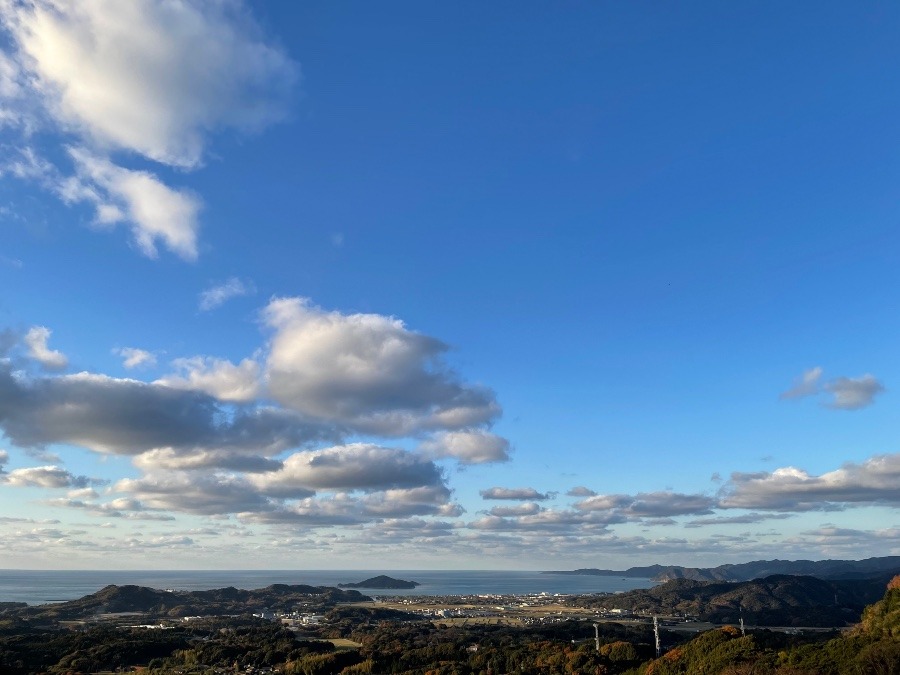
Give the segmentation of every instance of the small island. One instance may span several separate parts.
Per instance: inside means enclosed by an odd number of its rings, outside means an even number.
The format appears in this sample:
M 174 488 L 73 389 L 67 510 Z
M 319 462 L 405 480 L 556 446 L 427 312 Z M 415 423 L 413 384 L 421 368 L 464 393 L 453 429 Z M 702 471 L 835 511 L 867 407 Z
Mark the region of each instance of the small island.
M 418 582 L 396 579 L 385 575 L 381 575 L 356 583 L 347 583 L 337 584 L 341 588 L 349 588 L 353 589 L 357 588 L 370 589 L 387 589 L 391 590 L 402 589 L 413 589 L 420 585 Z

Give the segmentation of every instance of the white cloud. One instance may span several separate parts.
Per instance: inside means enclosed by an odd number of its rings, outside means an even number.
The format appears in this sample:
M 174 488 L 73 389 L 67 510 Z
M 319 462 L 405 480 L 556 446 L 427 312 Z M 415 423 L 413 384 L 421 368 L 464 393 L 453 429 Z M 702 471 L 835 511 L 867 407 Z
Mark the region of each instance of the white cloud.
M 88 373 L 29 379 L 11 371 L 10 366 L 0 361 L 0 427 L 12 443 L 25 448 L 40 448 L 55 443 L 74 444 L 102 453 L 133 455 L 160 448 L 172 448 L 179 454 L 190 454 L 209 449 L 236 454 L 274 455 L 287 449 L 325 441 L 334 442 L 339 435 L 334 428 L 303 419 L 293 412 L 265 406 L 228 411 L 207 393 L 184 391 L 161 385 Z
M 578 497 L 590 497 L 598 495 L 595 491 L 583 486 L 577 486 L 572 488 L 567 492 L 567 496 Z
M 375 314 L 345 314 L 322 311 L 303 298 L 280 298 L 270 302 L 263 317 L 274 332 L 266 365 L 270 394 L 282 404 L 301 413 L 346 424 L 358 430 L 385 435 L 404 435 L 430 429 L 452 430 L 487 424 L 501 413 L 490 390 L 461 383 L 442 361 L 447 346 L 436 339 L 408 330 L 400 320 Z
M 664 518 L 681 515 L 709 515 L 718 503 L 714 498 L 696 494 L 686 494 L 668 491 L 660 491 L 649 493 L 639 493 L 635 495 L 595 495 L 573 505 L 576 509 L 582 511 L 608 511 L 615 512 L 629 519 L 654 518 Z
M 370 491 L 392 489 L 405 489 L 442 484 L 443 478 L 440 469 L 432 462 L 416 454 L 398 449 L 385 448 L 369 444 L 357 443 L 318 450 L 296 453 L 285 459 L 280 470 L 255 476 L 251 480 L 264 494 L 287 497 L 306 496 L 316 489 Z
M 159 379 L 155 383 L 177 389 L 199 391 L 204 392 L 222 401 L 241 402 L 251 401 L 259 395 L 261 371 L 260 364 L 251 359 L 245 359 L 236 365 L 227 360 L 208 357 L 195 357 L 174 360 L 173 364 L 181 374 L 167 376 Z
M 158 241 L 184 259 L 197 258 L 198 215 L 202 200 L 187 191 L 169 187 L 152 171 L 125 168 L 121 162 L 129 153 L 172 167 L 191 169 L 201 166 L 209 136 L 224 129 L 253 132 L 285 116 L 287 96 L 297 76 L 297 68 L 281 49 L 267 43 L 242 0 L 180 0 L 172 2 L 149 0 L 1 0 L 0 23 L 8 36 L 7 51 L 0 53 L 0 126 L 20 127 L 24 144 L 30 143 L 36 128 L 66 138 L 75 169 L 74 176 L 41 158 L 28 146 L 22 151 L 23 159 L 5 166 L 4 172 L 26 180 L 35 180 L 69 203 L 86 202 L 95 206 L 95 225 L 128 224 L 142 253 L 154 258 Z
M 201 200 L 190 192 L 169 188 L 150 172 L 132 170 L 120 167 L 105 158 L 80 147 L 70 147 L 69 152 L 75 163 L 76 175 L 58 183 L 57 191 L 67 203 L 86 201 L 95 206 L 95 223 L 103 227 L 125 222 L 129 224 L 136 244 L 143 254 L 154 259 L 157 255 L 156 243 L 159 239 L 171 250 L 186 260 L 194 260 L 197 256 L 198 215 L 201 208 Z
M 821 367 L 816 367 L 804 372 L 791 388 L 780 395 L 781 399 L 791 399 L 800 398 L 822 394 L 831 394 L 831 399 L 824 404 L 829 408 L 844 410 L 856 410 L 869 406 L 874 402 L 874 398 L 885 390 L 884 386 L 875 376 L 868 374 L 855 378 L 847 377 L 837 377 L 825 382 L 821 381 L 823 371 Z
M 365 515 L 378 518 L 405 518 L 413 516 L 423 516 L 432 515 L 446 517 L 455 517 L 460 515 L 463 511 L 461 506 L 450 502 L 451 491 L 446 485 L 438 484 L 409 488 L 396 488 L 370 494 L 363 497 L 360 501 Z
M 849 505 L 864 505 L 881 504 L 900 505 L 900 454 L 872 456 L 861 464 L 848 463 L 833 471 L 817 476 L 795 467 L 783 467 L 774 471 L 750 474 L 734 473 L 723 489 L 719 505 L 726 508 L 768 509 L 786 511 L 830 510 L 843 508 Z
M 720 516 L 693 520 L 684 524 L 685 528 L 695 528 L 708 526 L 725 525 L 754 524 L 770 520 L 782 520 L 794 517 L 794 515 L 789 513 L 759 513 L 754 512 L 735 516 Z
M 35 326 L 28 331 L 24 338 L 24 342 L 28 350 L 28 355 L 37 361 L 45 368 L 49 370 L 60 370 L 66 368 L 68 364 L 68 359 L 62 352 L 55 350 L 51 350 L 48 346 L 48 342 L 52 332 L 48 328 L 41 326 Z
M 483 430 L 468 430 L 464 431 L 442 432 L 437 434 L 431 439 L 424 441 L 421 445 L 421 450 L 428 455 L 438 458 L 444 458 L 448 457 L 456 459 L 462 464 L 480 464 L 509 461 L 509 442 L 504 438 Z
M 84 476 L 75 476 L 66 469 L 53 465 L 47 466 L 23 468 L 13 470 L 0 476 L 0 483 L 18 487 L 70 488 L 85 488 L 99 482 Z
M 132 0 L 26 0 L 4 3 L 3 22 L 13 39 L 18 67 L 26 70 L 36 93 L 54 122 L 95 142 L 98 146 L 128 150 L 162 163 L 182 167 L 195 167 L 201 162 L 207 134 L 229 127 L 252 131 L 284 116 L 284 97 L 295 77 L 295 68 L 282 51 L 263 42 L 258 28 L 240 2 L 229 0 L 219 2 Z
M 115 491 L 132 494 L 140 503 L 151 509 L 209 515 L 232 513 L 242 511 L 268 511 L 274 506 L 242 477 L 221 474 L 199 475 L 173 474 L 169 475 L 148 476 L 138 479 L 124 479 L 115 484 Z
M 340 492 L 328 497 L 299 499 L 270 510 L 259 510 L 238 514 L 241 519 L 253 522 L 273 524 L 301 524 L 308 527 L 321 527 L 335 525 L 361 524 L 386 519 L 406 518 L 422 516 L 458 517 L 462 512 L 462 507 L 449 501 L 451 492 L 444 484 L 412 488 L 400 488 L 381 491 L 358 497 L 345 492 Z
M 91 487 L 81 487 L 69 490 L 66 494 L 67 498 L 72 499 L 95 499 L 99 497 L 98 493 Z
M 492 487 L 480 491 L 481 498 L 488 500 L 527 500 L 544 501 L 552 498 L 552 493 L 541 493 L 533 488 L 514 488 Z
M 159 470 L 184 471 L 219 469 L 247 472 L 267 472 L 276 471 L 281 468 L 282 462 L 256 454 L 221 450 L 199 448 L 188 451 L 180 451 L 174 448 L 168 447 L 149 450 L 133 457 L 133 465 L 150 473 Z
M 570 510 L 555 510 L 547 509 L 523 515 L 518 515 L 514 517 L 502 517 L 495 515 L 489 515 L 471 522 L 468 527 L 475 530 L 498 531 L 527 531 L 550 532 L 558 536 L 567 533 L 574 533 L 584 535 L 605 531 L 610 520 L 601 514 L 577 512 Z
M 232 298 L 250 295 L 255 292 L 253 283 L 245 282 L 236 277 L 232 277 L 221 284 L 213 286 L 201 293 L 199 297 L 199 309 L 202 311 L 209 311 L 220 306 Z
M 839 377 L 825 384 L 825 390 L 833 395 L 833 399 L 828 403 L 829 407 L 845 410 L 855 410 L 871 405 L 874 401 L 874 397 L 884 391 L 884 387 L 873 375 L 867 374 L 857 378 Z
M 526 502 L 522 504 L 514 506 L 497 506 L 490 509 L 486 514 L 497 517 L 513 517 L 534 515 L 543 510 L 541 506 L 535 502 Z
M 128 369 L 132 369 L 144 367 L 152 367 L 156 365 L 156 356 L 152 353 L 143 349 L 125 347 L 113 350 L 113 353 L 123 357 L 123 366 Z
M 633 503 L 634 498 L 628 495 L 616 494 L 593 494 L 586 499 L 575 504 L 576 509 L 587 511 L 605 511 L 622 509 Z
M 824 370 L 821 367 L 817 366 L 804 372 L 794 383 L 792 387 L 781 394 L 779 398 L 786 399 L 800 398 L 816 394 L 820 391 L 820 387 L 819 383 Z
M 0 100 L 8 100 L 18 98 L 22 96 L 23 90 L 21 79 L 21 72 L 17 63 L 7 55 L 0 51 Z

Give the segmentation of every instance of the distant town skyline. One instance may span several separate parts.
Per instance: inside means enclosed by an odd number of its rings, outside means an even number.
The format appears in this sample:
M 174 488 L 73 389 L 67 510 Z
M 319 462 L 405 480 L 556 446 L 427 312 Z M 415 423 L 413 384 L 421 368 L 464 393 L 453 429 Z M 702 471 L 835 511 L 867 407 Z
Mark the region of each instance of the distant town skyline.
M 900 89 L 896 85 L 900 7 L 884 5 L 695 4 L 368 3 L 117 0 L 0 0 L 0 560 L 0 568 L 105 569 L 618 569 L 655 563 L 704 567 L 763 559 L 851 559 L 900 554 L 900 450 L 896 441 L 900 270 Z

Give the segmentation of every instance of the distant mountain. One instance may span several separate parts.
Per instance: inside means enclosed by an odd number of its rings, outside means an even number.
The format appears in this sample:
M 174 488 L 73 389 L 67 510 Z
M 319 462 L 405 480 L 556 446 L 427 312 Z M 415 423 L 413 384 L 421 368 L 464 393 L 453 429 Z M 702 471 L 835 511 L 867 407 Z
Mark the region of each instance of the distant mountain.
M 737 623 L 742 615 L 749 625 L 772 626 L 808 626 L 841 627 L 858 621 L 863 607 L 881 597 L 887 578 L 856 580 L 825 580 L 807 576 L 773 575 L 766 578 L 740 582 L 700 581 L 685 579 L 671 580 L 649 589 L 641 589 L 603 596 L 581 596 L 568 600 L 569 604 L 608 609 L 618 609 L 671 616 L 686 615 L 714 623 Z
M 380 575 L 357 583 L 347 583 L 337 584 L 341 588 L 354 588 L 388 590 L 395 589 L 413 589 L 421 584 L 413 581 L 408 581 L 397 579 L 384 575 Z
M 97 592 L 72 601 L 7 609 L 6 614 L 25 619 L 56 620 L 71 620 L 87 618 L 101 614 L 134 612 L 159 617 L 171 616 L 244 614 L 265 610 L 290 610 L 297 606 L 319 611 L 333 606 L 339 602 L 358 602 L 368 598 L 357 591 L 318 586 L 275 584 L 260 589 L 244 590 L 232 587 L 199 591 L 166 591 L 132 585 L 109 585 Z
M 567 571 L 550 571 L 542 573 L 549 574 L 615 576 L 634 578 L 649 578 L 656 581 L 665 581 L 675 579 L 686 579 L 702 581 L 747 581 L 773 575 L 802 575 L 832 580 L 877 578 L 900 573 L 900 556 L 873 557 L 861 561 L 838 560 L 811 561 L 763 560 L 737 564 L 727 564 L 711 568 L 698 568 L 656 565 L 641 567 L 632 567 L 625 570 L 614 570 L 590 568 Z

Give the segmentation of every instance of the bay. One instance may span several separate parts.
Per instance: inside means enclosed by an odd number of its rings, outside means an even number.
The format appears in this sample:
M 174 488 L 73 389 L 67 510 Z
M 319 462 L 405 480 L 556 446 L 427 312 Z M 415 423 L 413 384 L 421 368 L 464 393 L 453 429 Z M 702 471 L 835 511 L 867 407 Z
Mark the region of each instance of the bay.
M 364 594 L 372 596 L 427 595 L 521 595 L 542 593 L 555 594 L 570 594 L 623 591 L 654 586 L 656 582 L 646 579 L 611 576 L 555 575 L 536 571 L 462 570 L 193 570 L 140 571 L 130 570 L 99 571 L 20 570 L 0 570 L 0 602 L 24 602 L 38 604 L 76 599 L 95 592 L 110 584 L 145 586 L 158 589 L 197 590 L 230 587 L 245 589 L 261 588 L 273 584 L 305 584 L 317 586 L 336 586 L 340 583 L 357 582 L 382 574 L 396 578 L 419 582 L 421 586 L 408 590 L 359 590 Z

